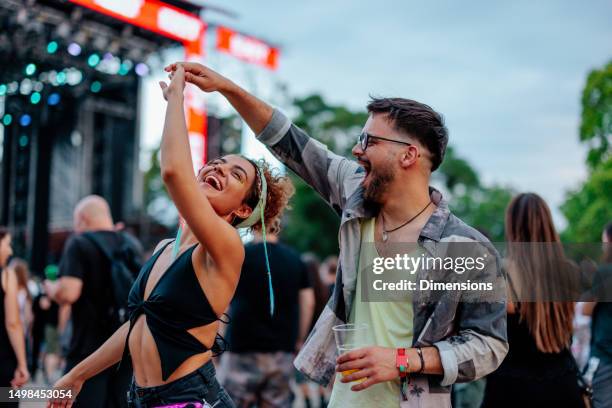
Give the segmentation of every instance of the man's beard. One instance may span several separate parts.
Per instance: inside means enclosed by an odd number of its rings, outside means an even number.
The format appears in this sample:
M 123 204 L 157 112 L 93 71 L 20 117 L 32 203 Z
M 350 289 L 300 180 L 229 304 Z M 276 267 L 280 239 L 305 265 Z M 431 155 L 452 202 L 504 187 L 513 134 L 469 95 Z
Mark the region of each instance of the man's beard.
M 370 177 L 369 183 L 365 186 L 364 195 L 364 199 L 369 202 L 379 205 L 383 203 L 384 196 L 393 180 L 395 175 L 390 165 L 385 165 L 379 169 L 375 170 L 372 167 L 367 177 Z

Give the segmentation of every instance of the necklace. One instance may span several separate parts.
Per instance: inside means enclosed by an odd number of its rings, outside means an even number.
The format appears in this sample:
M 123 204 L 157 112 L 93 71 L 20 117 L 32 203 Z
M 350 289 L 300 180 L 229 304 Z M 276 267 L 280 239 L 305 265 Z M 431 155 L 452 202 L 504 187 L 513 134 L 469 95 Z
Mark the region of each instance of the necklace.
M 384 216 L 381 211 L 382 223 L 382 238 L 383 242 L 387 242 L 389 236 L 388 234 L 397 230 L 405 226 L 415 219 L 420 215 L 428 208 L 431 203 L 432 205 L 432 201 L 430 200 L 426 206 L 414 216 L 399 226 L 395 228 L 388 230 L 385 229 L 385 225 Z

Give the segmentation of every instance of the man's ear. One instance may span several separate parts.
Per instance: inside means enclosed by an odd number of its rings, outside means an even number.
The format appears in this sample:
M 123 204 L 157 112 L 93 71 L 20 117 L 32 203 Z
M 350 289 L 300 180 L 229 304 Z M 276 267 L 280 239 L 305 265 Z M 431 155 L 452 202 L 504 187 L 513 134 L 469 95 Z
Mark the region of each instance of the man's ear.
M 401 166 L 404 168 L 408 168 L 416 163 L 417 159 L 420 156 L 419 151 L 419 147 L 412 145 L 411 146 L 407 146 L 401 154 L 400 159 Z
M 253 210 L 246 203 L 242 203 L 240 207 L 232 212 L 235 216 L 241 219 L 245 219 L 247 218 L 252 214 Z

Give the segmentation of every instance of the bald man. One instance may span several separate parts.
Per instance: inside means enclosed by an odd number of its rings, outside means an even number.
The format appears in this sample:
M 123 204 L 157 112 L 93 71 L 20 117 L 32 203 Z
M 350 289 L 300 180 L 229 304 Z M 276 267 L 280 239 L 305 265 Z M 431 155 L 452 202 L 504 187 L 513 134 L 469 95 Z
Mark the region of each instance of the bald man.
M 125 259 L 130 261 L 128 267 L 136 273 L 141 263 L 142 249 L 137 240 L 124 232 L 117 231 L 107 201 L 99 196 L 91 195 L 84 198 L 76 205 L 73 215 L 74 234 L 66 242 L 59 267 L 59 279 L 55 282 L 45 281 L 45 287 L 48 295 L 61 305 L 72 305 L 72 335 L 67 356 L 66 373 L 105 342 L 116 328 L 111 313 L 115 305 L 112 289 L 111 264 L 100 247 L 101 244 L 108 254 L 121 250 L 125 255 Z M 119 372 L 114 366 L 87 381 L 83 386 L 74 407 L 127 407 L 126 394 L 131 378 L 131 367 L 124 362 Z

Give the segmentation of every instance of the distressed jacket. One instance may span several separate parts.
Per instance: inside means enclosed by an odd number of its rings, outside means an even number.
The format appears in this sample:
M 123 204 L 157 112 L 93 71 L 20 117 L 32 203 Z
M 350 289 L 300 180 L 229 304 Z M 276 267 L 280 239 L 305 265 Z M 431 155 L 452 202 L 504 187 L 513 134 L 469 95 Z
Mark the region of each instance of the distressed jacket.
M 362 181 L 366 172 L 356 162 L 335 154 L 295 125 L 279 111 L 275 110 L 270 121 L 257 138 L 269 148 L 276 157 L 313 187 L 332 207 L 341 218 L 339 235 L 340 251 L 335 289 L 294 363 L 297 368 L 311 379 L 325 385 L 334 379 L 337 354 L 332 327 L 346 322 L 355 294 L 361 238 L 360 220 L 377 216 L 364 203 Z M 502 300 L 491 302 L 462 302 L 456 291 L 443 293 L 435 303 L 413 301 L 413 346 L 435 346 L 439 351 L 444 373 L 442 376 L 427 375 L 413 376 L 408 389 L 408 398 L 404 402 L 400 397 L 401 407 L 450 407 L 451 385 L 456 382 L 468 382 L 478 379 L 495 370 L 501 363 L 507 352 L 505 288 Z M 496 264 L 500 265 L 498 253 L 485 237 L 453 215 L 437 190 L 431 189 L 432 199 L 438 206 L 422 230 L 418 241 L 428 252 L 436 254 L 440 243 L 454 240 L 483 243 L 494 257 Z M 503 283 L 501 268 L 497 266 L 495 272 Z

